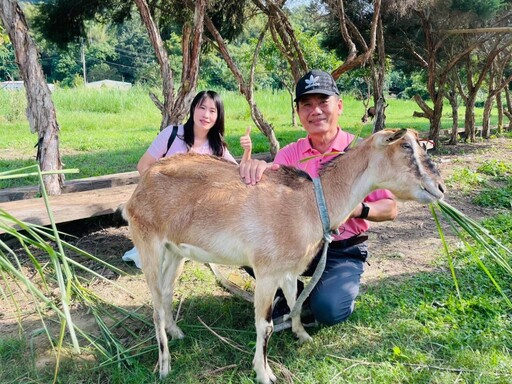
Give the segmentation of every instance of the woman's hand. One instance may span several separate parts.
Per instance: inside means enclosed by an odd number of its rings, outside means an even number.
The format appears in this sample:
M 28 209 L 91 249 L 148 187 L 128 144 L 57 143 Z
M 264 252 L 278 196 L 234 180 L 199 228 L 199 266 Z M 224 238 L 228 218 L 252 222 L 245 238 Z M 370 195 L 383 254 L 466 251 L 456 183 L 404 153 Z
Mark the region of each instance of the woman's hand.
M 250 137 L 251 127 L 252 126 L 248 126 L 245 135 L 244 135 L 240 137 L 240 144 L 244 151 L 241 163 L 243 163 L 243 162 L 251 159 L 252 145 L 252 141 Z
M 275 170 L 279 168 L 279 165 L 265 162 L 264 160 L 251 159 L 252 143 L 250 136 L 251 127 L 249 126 L 246 131 L 245 135 L 240 137 L 240 144 L 244 149 L 244 153 L 241 160 L 239 169 L 240 175 L 246 184 L 254 185 L 261 180 L 261 178 L 265 170 L 269 168 Z

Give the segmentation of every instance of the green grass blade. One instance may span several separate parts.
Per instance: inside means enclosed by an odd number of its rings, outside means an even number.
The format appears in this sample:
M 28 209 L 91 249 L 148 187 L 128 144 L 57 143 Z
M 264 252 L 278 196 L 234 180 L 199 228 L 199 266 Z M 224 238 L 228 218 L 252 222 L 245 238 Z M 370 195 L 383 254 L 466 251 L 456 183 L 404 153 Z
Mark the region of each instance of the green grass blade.
M 79 353 L 80 349 L 77 337 L 75 331 L 69 307 L 70 301 L 70 286 L 73 276 L 65 258 L 58 258 L 55 252 L 51 251 L 49 254 L 53 262 L 61 296 L 61 303 L 68 327 L 74 350 Z M 38 175 L 41 188 L 41 192 L 46 206 L 47 211 L 60 254 L 64 256 L 64 252 L 58 233 L 46 190 L 44 186 L 43 178 L 39 166 L 38 167 Z M 67 278 L 67 285 L 61 267 L 61 262 Z
M 443 247 L 443 249 L 447 258 L 450 270 L 454 283 L 461 306 L 463 309 L 463 302 L 462 297 L 454 267 L 453 260 L 450 252 L 438 217 L 434 208 L 434 204 L 430 204 L 430 209 L 434 218 Z
M 500 285 L 482 260 L 482 258 L 471 244 L 467 241 L 466 237 L 469 236 L 473 241 L 490 255 L 494 261 L 510 274 L 512 274 L 512 269 L 507 261 L 501 256 L 496 248 L 500 249 L 509 255 L 512 255 L 511 251 L 494 237 L 483 227 L 475 221 L 471 219 L 444 201 L 440 201 L 434 205 L 444 214 L 448 221 L 452 229 L 468 250 L 477 264 L 487 276 L 497 290 L 503 297 L 508 305 L 512 307 L 512 303 Z M 437 217 L 433 211 L 435 219 Z M 455 225 L 456 223 L 460 229 Z

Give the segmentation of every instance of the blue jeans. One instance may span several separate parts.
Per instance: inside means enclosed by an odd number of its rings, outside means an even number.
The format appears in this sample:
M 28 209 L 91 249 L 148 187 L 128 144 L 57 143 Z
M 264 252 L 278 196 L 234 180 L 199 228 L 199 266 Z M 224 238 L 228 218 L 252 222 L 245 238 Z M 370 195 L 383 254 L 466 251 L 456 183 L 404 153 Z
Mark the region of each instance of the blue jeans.
M 347 319 L 353 311 L 355 306 L 355 301 L 359 292 L 360 282 L 360 278 L 364 270 L 364 263 L 368 255 L 368 249 L 366 241 L 362 243 L 341 248 L 334 247 L 334 244 L 330 245 L 327 252 L 327 257 L 325 269 L 317 284 L 313 289 L 310 295 L 304 303 L 304 307 L 309 306 L 316 320 L 322 324 L 333 325 L 341 322 Z M 303 276 L 312 276 L 323 251 L 323 247 L 312 262 L 308 270 L 303 273 Z M 249 267 L 243 267 L 250 275 L 254 277 L 254 271 Z M 298 280 L 298 287 L 300 293 L 304 286 L 302 281 Z M 277 295 L 283 297 L 283 292 L 279 289 Z
M 364 271 L 364 261 L 368 255 L 368 248 L 366 242 L 344 248 L 328 248 L 325 270 L 317 284 L 313 289 L 308 300 L 313 314 L 316 320 L 322 324 L 331 325 L 339 323 L 347 319 L 354 310 L 356 297 L 358 296 L 361 276 Z M 313 272 L 316 265 L 309 268 L 305 275 Z

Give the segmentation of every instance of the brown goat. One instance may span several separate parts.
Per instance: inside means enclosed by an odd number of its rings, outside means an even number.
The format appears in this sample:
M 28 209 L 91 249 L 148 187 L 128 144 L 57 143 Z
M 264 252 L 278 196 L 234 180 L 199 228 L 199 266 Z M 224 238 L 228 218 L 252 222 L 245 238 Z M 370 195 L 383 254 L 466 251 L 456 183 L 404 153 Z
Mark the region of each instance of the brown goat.
M 291 308 L 296 302 L 297 278 L 309 265 L 323 242 L 322 224 L 318 212 L 311 178 L 303 172 L 287 167 L 281 167 L 276 171 L 267 171 L 257 186 L 248 186 L 241 181 L 237 165 L 206 155 L 185 154 L 173 156 L 156 163 L 142 177 L 137 188 L 125 208 L 124 215 L 128 220 L 132 237 L 141 257 L 143 270 L 152 295 L 154 310 L 154 321 L 159 349 L 160 378 L 166 377 L 170 369 L 168 343 L 166 331 L 175 339 L 184 336 L 173 318 L 172 305 L 174 286 L 186 258 L 205 263 L 251 266 L 256 276 L 255 300 L 256 348 L 253 363 L 258 382 L 266 384 L 275 382 L 276 378 L 267 362 L 267 347 L 273 328 L 271 316 L 273 299 L 277 289 L 281 287 Z M 323 168 L 320 175 L 332 229 L 338 228 L 348 217 L 355 207 L 374 189 L 388 189 L 399 199 L 429 203 L 443 198 L 443 189 L 439 172 L 420 145 L 415 131 L 402 130 L 381 131 L 371 136 L 343 155 L 336 158 Z M 301 323 L 300 315 L 292 318 L 292 329 L 301 342 L 312 340 Z

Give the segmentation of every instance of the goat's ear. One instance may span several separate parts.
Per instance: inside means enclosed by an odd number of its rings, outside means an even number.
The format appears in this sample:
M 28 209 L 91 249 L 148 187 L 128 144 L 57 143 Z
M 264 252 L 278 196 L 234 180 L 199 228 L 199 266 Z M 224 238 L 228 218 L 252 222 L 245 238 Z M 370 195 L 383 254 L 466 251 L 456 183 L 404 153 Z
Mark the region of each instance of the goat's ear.
M 381 136 L 379 136 L 379 144 L 384 146 L 389 145 L 394 143 L 400 139 L 406 134 L 408 130 L 406 129 L 401 129 L 399 130 L 391 130 L 381 131 Z

